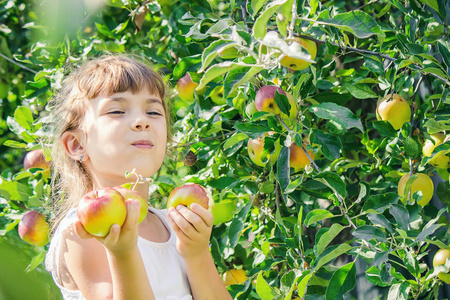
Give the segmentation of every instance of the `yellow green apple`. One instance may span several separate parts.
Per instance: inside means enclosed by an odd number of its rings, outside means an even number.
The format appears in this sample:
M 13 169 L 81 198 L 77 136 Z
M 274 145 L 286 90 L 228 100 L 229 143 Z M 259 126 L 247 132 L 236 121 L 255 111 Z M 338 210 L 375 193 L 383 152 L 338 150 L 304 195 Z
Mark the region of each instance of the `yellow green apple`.
M 307 68 L 311 65 L 311 62 L 306 61 L 298 58 L 294 58 L 289 56 L 285 56 L 280 60 L 280 64 L 292 70 L 303 70 Z M 317 47 L 315 42 L 311 40 L 303 38 L 299 38 L 295 37 L 293 43 L 298 43 L 303 48 L 310 54 L 312 60 L 316 59 L 317 51 Z
M 224 96 L 223 90 L 224 90 L 223 86 L 218 86 L 214 88 L 210 94 L 211 101 L 217 105 L 222 105 L 226 103 L 226 100 Z
M 20 221 L 18 225 L 18 232 L 21 239 L 30 244 L 40 247 L 46 245 L 49 241 L 49 226 L 45 216 L 42 213 L 32 210 L 25 213 Z
M 416 173 L 417 177 L 413 182 L 411 186 L 411 195 L 414 195 L 414 193 L 419 191 L 422 193 L 422 197 L 417 204 L 424 206 L 430 201 L 433 195 L 434 191 L 434 186 L 433 182 L 430 177 L 426 174 L 422 173 Z M 400 178 L 398 185 L 398 193 L 402 198 L 403 203 L 408 201 L 408 191 L 405 195 L 405 187 L 409 178 L 411 174 L 407 173 Z
M 444 142 L 445 136 L 443 133 L 436 133 L 430 135 L 431 139 L 427 139 L 424 144 L 422 150 L 424 156 L 427 157 L 431 157 L 433 152 L 436 147 Z M 439 155 L 441 156 L 436 156 L 434 157 L 430 160 L 427 162 L 429 163 L 437 168 L 443 169 L 447 169 L 450 165 L 450 157 L 447 155 Z
M 148 203 L 147 199 L 142 196 L 138 191 L 129 189 L 123 186 L 117 186 L 112 189 L 114 189 L 120 193 L 123 197 L 125 201 L 125 202 L 131 198 L 131 199 L 135 199 L 139 200 L 140 204 L 140 214 L 139 218 L 138 223 L 140 223 L 144 220 L 147 215 L 148 211 Z
M 290 155 L 289 159 L 290 167 L 294 168 L 295 172 L 298 172 L 303 170 L 308 166 L 312 163 L 311 162 L 307 156 L 305 151 L 299 146 L 295 143 L 295 142 L 291 144 L 290 149 Z M 312 150 L 306 151 L 311 158 L 312 159 L 314 159 L 314 154 Z M 306 147 L 306 143 L 304 143 L 302 147 Z
M 173 207 L 175 208 L 179 205 L 183 205 L 190 208 L 191 204 L 196 203 L 200 205 L 209 211 L 213 211 L 214 207 L 214 201 L 212 196 L 210 192 L 204 187 L 198 184 L 194 183 L 187 183 L 173 189 L 168 198 L 167 205 L 167 209 Z
M 441 249 L 436 252 L 436 253 L 433 259 L 433 267 L 435 268 L 440 265 L 444 265 L 449 258 L 450 260 L 450 249 Z M 445 273 L 443 272 L 439 272 L 437 276 L 443 281 L 448 284 L 450 284 L 450 272 Z
M 233 218 L 235 210 L 236 210 L 237 206 L 235 201 L 231 201 L 229 200 L 227 201 L 223 201 L 219 203 L 215 203 L 213 212 L 212 213 L 214 217 L 214 225 L 218 225 L 229 221 Z
M 94 236 L 101 237 L 105 237 L 109 232 L 112 225 L 117 224 L 121 227 L 126 219 L 127 211 L 126 204 L 123 196 L 119 192 L 112 188 L 102 188 L 104 189 L 94 190 L 84 195 L 80 200 L 77 207 L 77 216 L 83 227 L 87 232 Z
M 248 278 L 244 270 L 242 269 L 230 269 L 225 272 L 222 276 L 225 286 L 227 286 L 235 284 L 240 284 L 245 282 Z
M 194 92 L 198 84 L 193 81 L 189 73 L 186 73 L 185 76 L 184 76 L 177 81 L 176 88 L 178 92 L 179 97 L 184 101 L 190 103 L 194 102 Z
M 376 115 L 378 120 L 388 121 L 392 126 L 395 130 L 399 130 L 405 122 L 409 122 L 411 118 L 411 109 L 409 105 L 405 99 L 401 95 L 397 94 L 392 94 L 394 95 L 389 94 L 382 99 L 378 104 L 376 111 Z

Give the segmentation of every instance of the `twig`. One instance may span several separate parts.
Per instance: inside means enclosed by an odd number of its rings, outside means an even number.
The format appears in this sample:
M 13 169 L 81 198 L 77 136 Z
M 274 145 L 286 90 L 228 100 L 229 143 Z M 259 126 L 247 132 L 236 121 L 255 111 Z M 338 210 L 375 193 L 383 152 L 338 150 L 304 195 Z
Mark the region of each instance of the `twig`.
M 332 190 L 334 194 L 338 199 L 340 203 L 340 209 L 342 213 L 346 218 L 351 226 L 355 229 L 357 228 L 356 226 L 346 212 L 343 206 L 344 202 L 344 200 L 343 199 L 335 189 L 331 187 Z M 314 161 L 309 155 L 305 148 L 304 148 L 302 144 L 302 149 L 311 163 L 318 172 L 319 174 L 323 172 L 320 169 Z M 276 117 L 278 120 L 288 132 L 292 131 L 285 123 L 278 114 Z
M 13 60 L 1 53 L 0 52 L 0 57 L 1 57 L 10 62 L 20 67 L 21 68 L 26 70 L 35 74 L 39 73 L 38 72 L 29 68 L 22 64 Z

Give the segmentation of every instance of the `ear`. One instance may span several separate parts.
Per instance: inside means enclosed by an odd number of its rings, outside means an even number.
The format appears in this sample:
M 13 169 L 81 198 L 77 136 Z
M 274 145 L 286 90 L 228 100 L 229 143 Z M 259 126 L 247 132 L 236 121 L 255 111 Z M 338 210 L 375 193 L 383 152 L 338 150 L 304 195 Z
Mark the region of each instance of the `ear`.
M 66 153 L 73 159 L 77 161 L 79 160 L 81 155 L 86 153 L 85 152 L 85 148 L 83 146 L 82 132 L 79 130 L 75 130 L 77 131 L 68 131 L 64 133 L 63 132 L 62 140 Z

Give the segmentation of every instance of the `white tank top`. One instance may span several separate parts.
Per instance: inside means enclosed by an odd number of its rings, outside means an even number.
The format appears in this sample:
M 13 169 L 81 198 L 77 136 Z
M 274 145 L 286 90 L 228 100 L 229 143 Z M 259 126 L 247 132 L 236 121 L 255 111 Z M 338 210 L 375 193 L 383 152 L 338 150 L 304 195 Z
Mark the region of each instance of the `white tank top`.
M 168 241 L 163 243 L 158 243 L 149 241 L 140 237 L 138 239 L 138 247 L 142 256 L 147 275 L 153 291 L 156 300 L 192 300 L 189 284 L 187 278 L 183 260 L 179 255 L 176 249 L 176 236 L 169 225 L 166 216 L 166 210 L 159 210 L 149 207 L 149 210 L 157 216 L 163 223 L 170 233 L 170 237 Z M 59 262 L 62 234 L 68 226 L 77 220 L 76 209 L 72 209 L 61 222 L 53 235 L 45 261 L 46 268 L 52 275 L 53 279 L 60 290 L 65 300 L 85 300 L 80 290 L 70 290 L 63 287 L 60 278 L 60 269 Z

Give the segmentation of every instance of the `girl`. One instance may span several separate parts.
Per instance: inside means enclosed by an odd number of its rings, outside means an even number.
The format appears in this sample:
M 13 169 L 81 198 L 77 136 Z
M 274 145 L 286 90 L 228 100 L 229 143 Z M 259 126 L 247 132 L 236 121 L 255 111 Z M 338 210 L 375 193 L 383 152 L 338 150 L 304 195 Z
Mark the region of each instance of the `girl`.
M 118 224 L 112 226 L 109 234 L 103 238 L 94 238 L 84 230 L 76 215 L 76 205 L 80 198 L 90 190 L 116 186 L 129 182 L 124 175 L 132 170 L 146 178 L 156 173 L 163 163 L 169 131 L 169 113 L 165 100 L 165 86 L 160 76 L 141 62 L 122 56 L 105 56 L 86 63 L 64 80 L 61 93 L 54 100 L 55 131 L 53 137 L 52 159 L 54 172 L 53 187 L 59 206 L 56 212 L 57 227 L 53 236 L 46 259 L 46 267 L 52 274 L 65 299 L 126 299 L 130 300 L 147 299 L 231 299 L 219 276 L 209 250 L 209 242 L 213 221 L 212 214 L 198 205 L 192 205 L 190 210 L 183 206 L 170 209 L 166 214 L 151 207 L 144 221 L 138 224 L 140 204 L 138 200 L 127 200 L 127 219 L 121 228 Z M 144 195 L 149 194 L 149 183 L 138 185 L 137 190 Z

